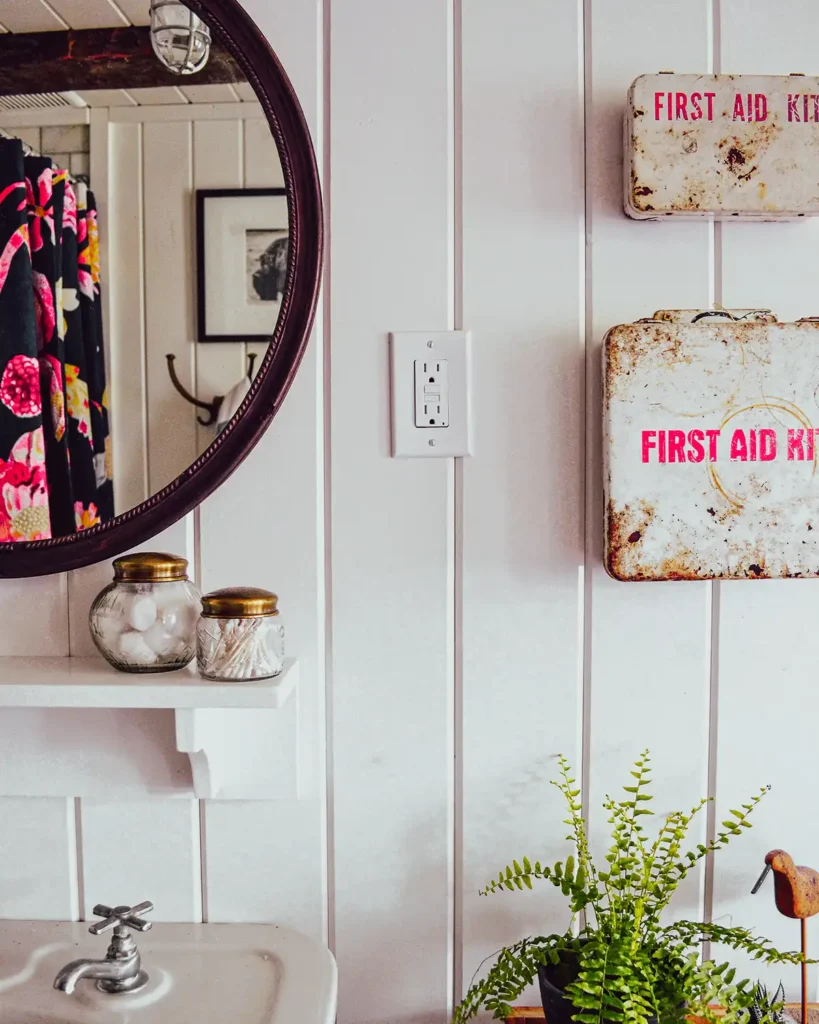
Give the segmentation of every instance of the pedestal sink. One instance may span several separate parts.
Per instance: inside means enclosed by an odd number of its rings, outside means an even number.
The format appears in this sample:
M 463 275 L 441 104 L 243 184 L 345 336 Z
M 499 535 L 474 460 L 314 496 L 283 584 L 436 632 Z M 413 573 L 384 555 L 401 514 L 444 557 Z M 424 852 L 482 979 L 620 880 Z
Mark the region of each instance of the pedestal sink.
M 248 1024 L 334 1024 L 337 981 L 335 961 L 328 950 L 296 932 L 268 925 L 193 925 L 156 923 L 154 930 L 138 938 L 143 966 L 150 978 L 146 987 L 136 994 L 108 995 L 98 991 L 92 981 L 82 981 L 72 996 L 53 989 L 54 978 L 66 963 L 80 957 L 104 957 L 106 944 L 88 934 L 87 924 L 0 921 L 0 1024 L 220 1024 L 233 1021 Z

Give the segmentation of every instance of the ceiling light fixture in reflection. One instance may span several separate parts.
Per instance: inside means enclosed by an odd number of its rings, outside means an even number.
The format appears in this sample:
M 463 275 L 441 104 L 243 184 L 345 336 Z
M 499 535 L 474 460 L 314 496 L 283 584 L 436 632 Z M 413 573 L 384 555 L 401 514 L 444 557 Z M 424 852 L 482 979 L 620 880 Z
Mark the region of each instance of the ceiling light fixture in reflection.
M 201 71 L 207 63 L 210 53 L 211 37 L 209 26 L 178 0 L 151 0 L 150 6 L 151 20 L 151 38 L 153 50 L 162 64 L 173 73 L 180 75 L 190 75 Z

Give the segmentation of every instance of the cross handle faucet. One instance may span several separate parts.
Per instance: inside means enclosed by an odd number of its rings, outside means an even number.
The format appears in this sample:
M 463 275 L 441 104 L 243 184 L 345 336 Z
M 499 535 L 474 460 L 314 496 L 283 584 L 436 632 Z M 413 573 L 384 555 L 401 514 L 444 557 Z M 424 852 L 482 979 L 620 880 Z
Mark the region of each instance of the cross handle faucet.
M 93 915 L 104 918 L 104 920 L 93 923 L 89 928 L 89 932 L 94 935 L 100 935 L 114 928 L 133 929 L 140 932 L 144 932 L 152 929 L 152 922 L 145 920 L 140 916 L 154 910 L 154 905 L 148 900 L 132 907 L 120 906 L 113 908 L 100 904 L 96 905 L 93 909 Z M 121 935 L 122 931 L 116 933 Z
M 148 982 L 148 974 L 142 969 L 140 953 L 131 934 L 131 929 L 141 932 L 151 930 L 152 923 L 143 919 L 142 915 L 155 909 L 153 903 L 146 901 L 131 907 L 123 905 L 112 908 L 101 904 L 94 907 L 93 913 L 103 919 L 90 925 L 89 932 L 96 936 L 113 929 L 113 934 L 104 960 L 81 958 L 68 964 L 58 973 L 53 987 L 69 994 L 73 993 L 79 981 L 86 978 L 96 980 L 96 989 L 109 994 L 132 993 L 141 990 Z

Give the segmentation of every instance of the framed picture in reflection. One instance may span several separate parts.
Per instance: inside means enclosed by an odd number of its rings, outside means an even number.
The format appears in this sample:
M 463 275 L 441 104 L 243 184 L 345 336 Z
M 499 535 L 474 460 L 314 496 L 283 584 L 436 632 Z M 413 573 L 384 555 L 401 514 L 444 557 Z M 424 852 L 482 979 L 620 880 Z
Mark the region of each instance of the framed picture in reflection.
M 223 342 L 268 341 L 274 332 L 279 315 L 286 282 L 289 262 L 289 231 L 286 193 L 283 188 L 239 189 L 201 190 L 196 191 L 198 320 L 198 337 L 200 342 Z

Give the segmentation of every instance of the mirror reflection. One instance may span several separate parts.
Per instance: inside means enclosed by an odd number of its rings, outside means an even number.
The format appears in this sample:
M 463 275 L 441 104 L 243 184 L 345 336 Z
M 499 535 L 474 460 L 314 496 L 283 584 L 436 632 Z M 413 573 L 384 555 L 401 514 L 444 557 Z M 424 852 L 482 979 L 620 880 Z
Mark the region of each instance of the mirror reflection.
M 119 0 L 104 4 L 65 0 L 47 6 L 0 0 L 0 167 L 0 544 L 63 537 L 110 520 L 161 490 L 194 462 L 235 414 L 266 351 L 280 312 L 290 256 L 287 205 L 279 158 L 258 98 L 219 35 L 176 0 Z

